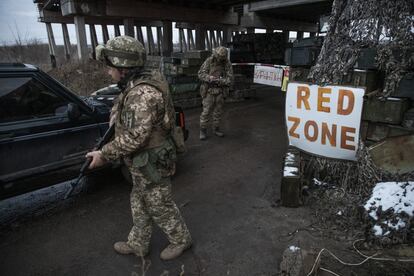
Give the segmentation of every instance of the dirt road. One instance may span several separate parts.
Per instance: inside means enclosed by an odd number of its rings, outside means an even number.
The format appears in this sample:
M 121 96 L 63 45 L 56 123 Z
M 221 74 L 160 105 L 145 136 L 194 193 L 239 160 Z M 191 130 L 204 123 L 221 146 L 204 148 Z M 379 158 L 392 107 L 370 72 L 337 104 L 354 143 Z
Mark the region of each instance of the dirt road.
M 198 123 L 200 108 L 186 112 L 190 137 L 187 143 L 189 152 L 180 158 L 176 175 L 172 181 L 175 198 L 191 231 L 194 241 L 193 247 L 177 260 L 164 262 L 159 259 L 159 253 L 168 243 L 159 229 L 155 230 L 151 244 L 151 252 L 145 263 L 149 264 L 147 275 L 160 275 L 165 271 L 177 276 L 183 269 L 187 275 L 276 275 L 283 251 L 289 245 L 311 245 L 314 241 L 313 237 L 304 232 L 289 241 L 285 238 L 287 233 L 309 224 L 310 211 L 306 208 L 291 209 L 278 207 L 274 204 L 279 195 L 282 159 L 287 146 L 286 132 L 284 125 L 284 101 L 282 93 L 273 88 L 258 90 L 257 98 L 227 105 L 223 128 L 226 138 L 211 137 L 206 141 L 198 140 Z M 57 199 L 46 212 L 24 221 L 14 219 L 13 225 L 2 225 L 8 230 L 3 230 L 0 239 L 0 275 L 142 275 L 142 260 L 132 256 L 117 255 L 112 248 L 113 243 L 126 238 L 131 226 L 129 203 L 129 187 L 114 178 L 103 183 L 95 193 L 81 195 L 65 205 Z M 31 212 L 34 207 L 19 203 L 15 200 L 1 202 L 2 217 L 7 216 L 13 206 L 25 206 L 16 211 L 19 217 Z

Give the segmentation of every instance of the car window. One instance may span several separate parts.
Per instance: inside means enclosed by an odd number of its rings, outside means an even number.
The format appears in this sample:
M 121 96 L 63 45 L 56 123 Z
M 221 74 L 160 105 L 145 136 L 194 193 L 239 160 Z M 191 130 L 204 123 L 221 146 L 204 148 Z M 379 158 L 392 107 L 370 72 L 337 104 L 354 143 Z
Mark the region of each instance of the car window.
M 68 101 L 62 98 L 35 79 L 30 77 L 14 77 L 10 78 L 0 78 L 0 123 L 23 120 L 60 115 L 66 113 Z

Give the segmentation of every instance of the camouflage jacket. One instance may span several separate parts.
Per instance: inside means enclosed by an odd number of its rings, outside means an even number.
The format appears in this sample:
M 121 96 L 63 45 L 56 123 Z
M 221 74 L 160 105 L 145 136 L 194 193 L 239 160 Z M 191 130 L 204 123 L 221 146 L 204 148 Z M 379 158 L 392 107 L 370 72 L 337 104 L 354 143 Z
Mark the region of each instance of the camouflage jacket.
M 232 66 L 229 60 L 225 59 L 227 60 L 221 62 L 212 56 L 211 56 L 205 60 L 205 61 L 202 65 L 198 73 L 198 77 L 203 83 L 203 84 L 207 86 L 206 89 L 213 88 L 226 88 L 230 86 L 233 80 L 233 73 Z M 210 76 L 214 76 L 218 80 L 214 81 L 210 81 Z
M 115 136 L 113 140 L 102 148 L 102 154 L 105 159 L 112 161 L 122 158 L 126 161 L 131 161 L 135 154 L 149 148 L 154 148 L 161 145 L 169 136 L 172 128 L 175 124 L 174 111 L 173 105 L 169 93 L 168 84 L 159 72 L 154 71 L 139 78 L 129 81 L 125 89 L 120 95 L 117 103 L 114 107 L 113 111 L 115 115 Z

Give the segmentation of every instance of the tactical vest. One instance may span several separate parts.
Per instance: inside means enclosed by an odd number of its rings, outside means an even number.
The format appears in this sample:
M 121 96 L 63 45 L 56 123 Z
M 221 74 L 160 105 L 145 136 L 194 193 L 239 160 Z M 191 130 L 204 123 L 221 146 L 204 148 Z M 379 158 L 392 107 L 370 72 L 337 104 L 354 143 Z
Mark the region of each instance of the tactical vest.
M 175 171 L 176 148 L 172 139 L 171 134 L 175 127 L 175 113 L 171 97 L 169 97 L 169 88 L 168 84 L 159 71 L 152 71 L 135 80 L 129 82 L 127 87 L 121 95 L 119 103 L 118 112 L 122 113 L 123 106 L 127 95 L 135 87 L 142 84 L 150 85 L 160 91 L 164 100 L 164 113 L 161 121 L 154 126 L 147 144 L 137 152 L 130 157 L 124 158 L 124 162 L 130 167 L 131 172 L 137 169 L 148 179 L 153 183 L 160 183 L 163 177 L 167 177 L 173 175 Z
M 161 74 L 161 73 L 155 70 L 148 73 L 144 74 L 139 78 L 129 82 L 127 88 L 123 92 L 119 101 L 119 105 L 118 111 L 121 115 L 124 104 L 125 99 L 129 92 L 130 91 L 137 86 L 143 84 L 149 85 L 155 88 L 161 92 L 164 100 L 164 112 L 163 119 L 153 128 L 152 132 L 147 144 L 143 149 L 153 148 L 161 146 L 169 135 L 172 129 L 175 125 L 175 114 L 171 98 L 169 95 L 169 88 L 168 84 Z

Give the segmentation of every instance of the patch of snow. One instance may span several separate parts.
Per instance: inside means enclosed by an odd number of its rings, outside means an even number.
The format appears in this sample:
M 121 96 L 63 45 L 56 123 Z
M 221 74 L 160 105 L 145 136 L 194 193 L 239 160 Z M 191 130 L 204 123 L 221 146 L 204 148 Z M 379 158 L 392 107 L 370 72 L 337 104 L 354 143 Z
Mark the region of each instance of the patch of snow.
M 284 169 L 284 174 L 282 175 L 287 176 L 297 176 L 298 174 L 298 168 L 294 167 L 285 166 Z
M 315 178 L 313 178 L 313 181 L 315 185 L 320 186 L 327 186 L 328 184 L 329 183 L 323 182 Z
M 414 216 L 414 182 L 380 182 L 382 183 L 377 183 L 373 190 L 371 198 L 366 203 L 364 206 L 370 216 L 378 223 L 372 228 L 376 236 L 380 236 L 389 234 L 389 230 L 384 234 L 380 225 L 381 223 L 387 225 L 389 229 L 393 229 L 398 230 L 407 226 L 398 215 L 404 213 L 411 217 Z M 394 217 L 397 221 L 392 222 L 386 219 L 382 219 L 382 221 L 378 218 L 377 211 L 380 207 L 383 212 L 387 211 L 388 212 L 392 211 L 395 215 Z
M 290 246 L 289 249 L 290 251 L 295 252 L 299 250 L 300 250 L 300 248 L 295 246 Z
M 401 101 L 402 99 L 401 98 L 389 97 L 388 96 L 387 100 L 394 101 Z
M 294 162 L 295 160 L 295 155 L 293 153 L 287 152 L 285 160 L 287 162 Z
M 383 231 L 380 225 L 374 225 L 373 229 L 376 236 L 382 236 L 383 232 Z

